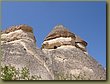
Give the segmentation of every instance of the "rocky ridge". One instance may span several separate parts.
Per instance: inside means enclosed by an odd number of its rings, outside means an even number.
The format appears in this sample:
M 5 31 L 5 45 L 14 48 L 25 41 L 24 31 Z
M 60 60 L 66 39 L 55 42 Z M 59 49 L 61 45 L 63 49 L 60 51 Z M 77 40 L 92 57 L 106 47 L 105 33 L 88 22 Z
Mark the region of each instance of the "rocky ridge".
M 37 77 L 40 76 L 40 80 L 106 80 L 106 72 L 104 68 L 94 59 L 90 56 L 89 55 L 86 48 L 87 44 L 87 42 L 82 39 L 78 36 L 68 30 L 62 25 L 57 25 L 47 36 L 42 44 L 42 48 L 40 50 L 37 46 L 36 48 L 36 40 L 33 34 L 33 32 L 32 27 L 25 25 L 20 25 L 18 26 L 13 26 L 9 28 L 4 31 L 2 31 L 1 38 L 1 47 L 2 55 L 1 66 L 7 66 L 11 65 L 15 67 L 17 69 L 21 69 L 24 67 L 28 68 L 31 76 Z M 21 78 L 12 79 L 15 80 L 24 80 Z

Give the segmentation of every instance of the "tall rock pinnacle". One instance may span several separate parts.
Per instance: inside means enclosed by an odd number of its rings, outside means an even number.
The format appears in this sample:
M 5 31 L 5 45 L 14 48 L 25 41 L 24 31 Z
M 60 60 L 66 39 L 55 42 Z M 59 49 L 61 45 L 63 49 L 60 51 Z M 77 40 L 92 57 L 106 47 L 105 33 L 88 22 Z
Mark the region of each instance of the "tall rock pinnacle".
M 55 80 L 56 79 L 61 79 L 59 78 L 66 80 L 64 79 L 71 80 L 105 80 L 106 78 L 106 72 L 102 66 L 94 59 L 90 56 L 89 55 L 86 49 L 87 43 L 87 42 L 82 39 L 78 36 L 68 30 L 62 25 L 56 25 L 53 30 L 48 34 L 44 41 L 42 45 L 42 51 L 45 53 L 49 60 L 47 60 L 48 65 L 53 67 L 49 68 L 49 69 L 53 71 Z

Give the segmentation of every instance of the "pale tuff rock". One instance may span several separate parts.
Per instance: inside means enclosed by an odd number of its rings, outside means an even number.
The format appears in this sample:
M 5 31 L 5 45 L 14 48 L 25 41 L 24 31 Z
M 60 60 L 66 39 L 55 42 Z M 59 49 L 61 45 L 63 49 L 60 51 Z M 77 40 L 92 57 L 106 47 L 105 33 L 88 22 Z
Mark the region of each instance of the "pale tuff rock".
M 52 70 L 54 74 L 55 79 L 57 79 L 57 77 L 55 76 L 63 74 L 64 77 L 68 76 L 66 75 L 71 76 L 69 75 L 76 76 L 71 78 L 73 80 L 99 80 L 103 79 L 104 80 L 106 79 L 106 75 L 104 74 L 106 74 L 103 68 L 102 68 L 103 70 L 99 69 L 101 68 L 99 64 L 93 59 L 89 56 L 86 48 L 87 44 L 87 42 L 83 40 L 78 36 L 73 33 L 72 33 L 68 30 L 62 25 L 58 25 L 54 27 L 54 28 L 48 35 L 45 39 L 42 45 L 42 50 L 46 55 L 49 58 L 47 62 L 49 66 L 53 66 L 49 69 L 53 69 Z M 77 79 L 78 78 L 80 79 Z
M 33 34 L 32 28 L 26 25 L 22 25 L 18 26 L 14 26 L 4 31 L 2 31 L 1 38 L 1 50 L 3 57 L 2 55 L 1 62 L 1 66 L 10 65 L 10 64 L 15 67 L 21 69 L 23 68 L 21 67 L 27 67 L 29 70 L 30 74 L 36 76 L 40 76 L 41 78 L 41 80 L 106 80 L 106 72 L 105 70 L 98 62 L 88 55 L 87 48 L 86 50 L 87 43 L 78 36 L 66 29 L 63 25 L 59 25 L 55 26 L 55 27 L 44 40 L 43 44 L 42 45 L 42 49 L 37 48 L 35 38 Z
M 64 78 L 71 76 L 72 76 L 71 80 L 106 80 L 106 73 L 103 67 L 91 57 L 90 56 L 83 53 L 83 51 L 78 48 L 74 48 L 70 47 L 72 48 L 65 48 L 49 49 L 43 49 L 43 51 L 46 55 L 48 58 L 48 60 L 46 61 L 48 65 L 52 67 L 53 68 L 49 68 L 54 72 L 54 76 L 56 80 L 59 77 L 57 76 L 62 76 L 62 74 Z M 69 78 L 68 80 L 70 80 Z
M 18 26 L 14 26 L 4 31 L 1 35 L 1 47 L 3 55 L 1 63 L 2 66 L 9 65 L 11 64 L 13 66 L 17 68 L 15 69 L 22 69 L 24 67 L 30 68 L 29 69 L 30 74 L 36 76 L 34 77 L 40 76 L 42 80 L 51 80 L 53 79 L 53 75 L 52 74 L 49 70 L 47 65 L 46 65 L 44 60 L 43 60 L 45 56 L 43 52 L 39 49 L 36 46 L 36 44 L 34 36 L 32 30 L 32 28 L 26 25 L 22 25 Z

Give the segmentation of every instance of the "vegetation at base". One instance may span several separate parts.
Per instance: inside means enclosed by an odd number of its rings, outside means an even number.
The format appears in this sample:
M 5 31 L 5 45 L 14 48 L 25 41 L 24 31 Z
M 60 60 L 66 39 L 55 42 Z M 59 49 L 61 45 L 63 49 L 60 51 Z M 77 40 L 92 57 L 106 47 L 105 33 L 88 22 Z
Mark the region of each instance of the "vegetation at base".
M 41 80 L 42 79 L 41 76 L 38 76 L 34 75 L 36 76 L 31 76 L 29 72 L 29 69 L 25 67 L 24 67 L 20 70 L 21 69 L 16 69 L 16 68 L 10 65 L 11 66 L 6 66 L 2 67 L 1 65 L 1 79 L 6 80 Z
M 24 67 L 21 69 L 17 68 L 19 69 L 17 69 L 14 67 L 10 65 L 8 66 L 3 66 L 5 67 L 1 66 L 1 79 L 6 80 L 42 80 L 41 76 L 31 75 L 30 76 L 29 69 L 25 67 Z M 55 79 L 54 77 L 54 80 L 90 80 L 91 77 L 86 75 L 85 71 L 81 71 L 83 72 L 79 73 L 79 75 L 68 74 L 70 73 L 67 74 L 59 72 L 55 72 L 54 75 Z

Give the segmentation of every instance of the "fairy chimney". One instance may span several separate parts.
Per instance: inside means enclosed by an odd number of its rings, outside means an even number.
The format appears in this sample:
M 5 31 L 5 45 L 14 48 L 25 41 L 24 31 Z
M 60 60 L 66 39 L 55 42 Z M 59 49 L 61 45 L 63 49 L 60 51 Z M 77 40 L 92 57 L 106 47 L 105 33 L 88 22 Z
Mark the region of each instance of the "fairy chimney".
M 58 47 L 65 45 L 70 45 L 75 46 L 75 34 L 72 33 L 68 30 L 62 25 L 59 25 L 55 26 L 55 27 L 48 35 L 44 40 L 43 44 L 42 45 L 42 49 L 56 49 Z
M 36 43 L 32 29 L 32 28 L 26 25 L 20 25 L 18 26 L 14 26 L 9 28 L 4 31 L 1 31 L 1 50 L 2 54 L 1 61 L 1 67 L 8 66 L 10 67 L 10 64 L 13 68 L 14 66 L 18 72 L 22 70 L 23 68 L 27 68 L 29 72 L 28 76 L 28 80 L 106 80 L 106 71 L 95 59 L 90 56 L 89 55 L 86 50 L 87 42 L 82 39 L 78 36 L 68 30 L 62 25 L 57 25 L 48 35 L 45 39 L 42 45 L 42 49 L 40 49 L 34 44 Z M 23 78 L 21 74 L 18 74 L 18 76 L 16 76 L 12 74 L 12 80 L 27 80 L 27 77 Z M 4 81 L 4 76 L 6 76 L 8 75 L 4 73 L 4 70 L 2 70 L 1 75 L 3 77 L 1 77 Z
M 68 30 L 62 25 L 58 25 L 54 27 L 54 28 L 48 35 L 44 40 L 43 44 L 42 45 L 42 49 L 55 49 L 62 46 L 71 46 L 76 47 L 80 49 L 85 52 L 86 52 L 86 50 L 87 42 L 86 42 L 83 40 L 78 36 Z

